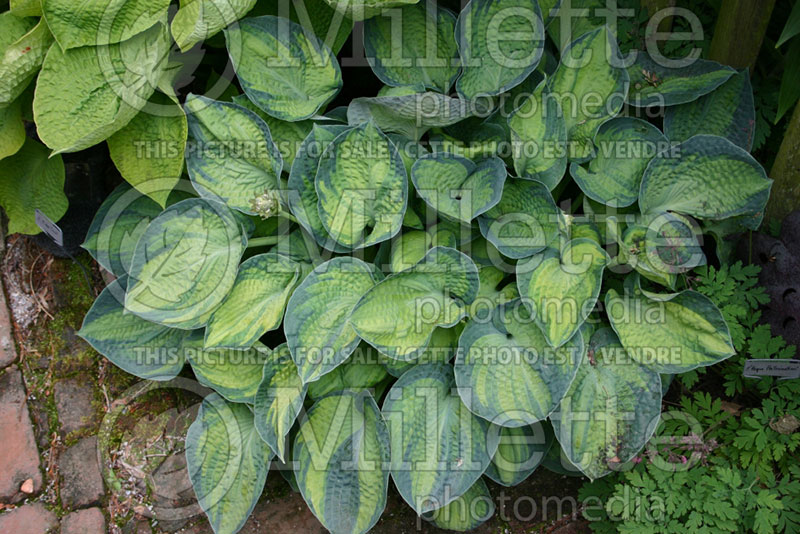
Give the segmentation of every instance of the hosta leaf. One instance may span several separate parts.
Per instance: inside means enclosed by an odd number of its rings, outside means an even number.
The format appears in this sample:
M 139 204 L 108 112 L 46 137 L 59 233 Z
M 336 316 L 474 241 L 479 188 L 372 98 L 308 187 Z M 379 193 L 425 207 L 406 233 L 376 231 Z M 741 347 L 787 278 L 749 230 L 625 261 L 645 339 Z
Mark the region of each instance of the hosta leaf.
M 550 449 L 542 462 L 542 467 L 554 473 L 565 476 L 574 477 L 584 477 L 583 473 L 567 457 L 557 439 L 554 444 Z
M 507 179 L 500 202 L 478 218 L 481 234 L 505 256 L 517 259 L 528 257 L 542 250 L 556 238 L 557 240 L 561 216 L 547 187 L 543 183 L 533 180 Z
M 302 26 L 287 19 L 271 16 L 243 19 L 237 26 L 226 30 L 226 39 L 229 53 L 242 88 L 253 103 L 275 118 L 291 121 L 301 120 L 311 117 L 337 94 L 342 85 L 341 71 L 338 62 L 330 49 L 311 32 Z
M 36 17 L 42 15 L 41 0 L 10 0 L 9 3 L 10 13 L 11 13 L 18 17 Z
M 434 364 L 416 366 L 407 372 L 393 385 L 384 402 L 382 412 L 388 426 L 391 440 L 391 465 L 392 477 L 401 496 L 419 514 L 443 507 L 466 493 L 479 478 L 489 464 L 498 444 L 498 429 L 485 420 L 471 414 L 453 389 L 455 385 L 452 369 L 448 364 Z
M 152 219 L 159 215 L 163 209 L 156 202 L 132 188 L 127 184 L 121 184 L 103 202 L 95 215 L 87 234 L 86 240 L 82 245 L 102 267 L 118 277 L 128 274 L 136 244 Z
M 187 138 L 187 118 L 177 101 L 157 91 L 150 99 L 153 109 L 147 108 L 139 113 L 124 127 L 107 139 L 111 159 L 126 181 L 164 207 L 171 190 L 168 183 L 177 184 L 183 171 L 184 154 Z M 158 181 L 157 187 L 147 183 L 154 180 Z
M 606 293 L 605 307 L 612 326 L 629 355 L 635 361 L 659 373 L 675 374 L 714 364 L 729 357 L 735 353 L 728 327 L 719 309 L 705 296 L 693 290 L 664 295 L 645 294 L 629 285 L 624 296 L 611 289 Z
M 405 271 L 391 275 L 366 292 L 354 309 L 349 322 L 358 335 L 388 357 L 400 360 L 415 359 L 425 349 L 435 328 L 453 326 L 467 314 L 469 306 L 477 294 L 479 282 L 477 269 L 470 258 L 452 248 L 435 247 L 416 265 Z
M 476 528 L 492 517 L 495 511 L 495 505 L 490 493 L 483 479 L 478 479 L 469 490 L 447 505 L 424 515 L 424 518 L 432 522 L 436 527 L 447 530 L 461 532 L 465 532 Z
M 213 389 L 227 400 L 231 402 L 252 404 L 262 378 L 262 371 L 265 363 L 271 356 L 271 352 L 268 348 L 257 342 L 254 346 L 242 349 L 203 349 L 203 335 L 199 333 L 184 343 L 186 356 L 198 381 L 202 384 Z
M 459 394 L 472 412 L 497 425 L 513 427 L 528 425 L 545 419 L 556 407 L 568 389 L 575 375 L 583 350 L 582 339 L 578 334 L 558 349 L 552 349 L 534 321 L 530 311 L 522 300 L 515 300 L 497 307 L 491 316 L 480 322 L 469 322 L 460 338 L 455 367 L 455 376 Z
M 480 320 L 489 316 L 498 305 L 509 301 L 519 297 L 519 293 L 515 283 L 508 279 L 507 273 L 491 265 L 478 265 L 479 273 L 480 288 L 478 294 L 471 307 L 470 316 Z
M 167 63 L 170 41 L 163 25 L 157 24 L 152 28 L 120 43 L 95 47 L 82 47 L 63 51 L 57 46 L 51 46 L 45 58 L 37 82 L 33 105 L 34 117 L 41 140 L 56 152 L 72 152 L 87 148 L 105 139 L 126 125 L 145 105 L 152 94 Z
M 359 338 L 348 323 L 349 316 L 359 300 L 377 281 L 380 275 L 373 267 L 356 258 L 342 257 L 333 259 L 318 266 L 301 282 L 288 301 L 284 326 L 288 346 L 304 383 L 312 382 L 341 364 L 357 347 Z
M 184 341 L 190 332 L 167 327 L 144 320 L 126 311 L 123 306 L 127 276 L 112 281 L 99 295 L 85 317 L 78 335 L 117 366 L 125 371 L 143 379 L 158 380 L 170 380 L 179 374 L 184 365 L 185 359 L 182 347 Z
M 497 451 L 485 474 L 491 479 L 499 484 L 509 487 L 518 485 L 530 476 L 542 462 L 553 444 L 555 436 L 550 424 L 541 422 L 521 427 L 502 427 L 500 434 L 500 439 Z
M 604 268 L 608 261 L 608 255 L 597 242 L 583 237 L 568 242 L 561 251 L 550 248 L 524 262 L 517 263 L 517 282 L 521 296 L 525 298 L 531 309 L 534 320 L 541 329 L 548 343 L 554 347 L 560 346 L 572 338 L 594 308 L 600 292 Z
M 508 123 L 511 139 L 514 168 L 519 176 L 536 179 L 545 184 L 551 191 L 559 183 L 565 174 L 567 163 L 567 125 L 558 99 L 549 92 L 545 79 L 539 84 L 508 117 Z
M 376 350 L 364 343 L 358 346 L 353 354 L 343 363 L 317 380 L 308 384 L 308 393 L 310 398 L 318 399 L 335 392 L 340 392 L 346 390 L 358 391 L 365 390 L 372 390 L 387 378 L 388 374 L 384 366 L 380 364 L 381 359 Z M 373 395 L 378 398 L 381 396 L 379 391 L 372 391 Z
M 307 137 L 311 131 L 316 121 L 311 120 L 297 121 L 292 122 L 277 119 L 269 115 L 255 105 L 244 95 L 238 95 L 232 98 L 233 103 L 250 110 L 257 114 L 267 125 L 274 143 L 278 149 L 283 160 L 286 170 L 292 165 L 301 144 Z
M 181 50 L 185 52 L 194 45 L 210 37 L 247 14 L 256 5 L 256 0 L 181 0 L 180 6 L 171 23 L 171 32 L 174 40 Z
M 299 467 L 296 477 L 300 492 L 313 513 L 327 529 L 336 534 L 365 534 L 377 522 L 385 507 L 389 476 L 387 465 L 389 458 L 389 441 L 388 432 L 375 401 L 367 391 L 335 394 L 321 399 L 310 409 L 302 422 L 294 443 L 293 456 Z
M 439 246 L 457 248 L 457 240 L 453 231 L 435 226 L 427 231 L 408 231 L 404 232 L 391 241 L 392 251 L 390 261 L 390 270 L 395 273 L 408 269 L 420 261 L 430 249 Z
M 661 153 L 651 160 L 644 174 L 639 194 L 639 205 L 642 213 L 649 214 L 674 211 L 702 219 L 718 220 L 738 216 L 747 216 L 747 220 L 742 221 L 747 228 L 756 229 L 760 225 L 772 183 L 759 163 L 744 150 L 722 137 L 699 135 L 693 137 L 669 151 Z
M 490 209 L 500 201 L 507 173 L 504 162 L 496 157 L 488 158 L 477 164 L 466 158 L 444 153 L 434 153 L 418 159 L 412 168 L 411 177 L 417 192 L 431 206 L 444 215 L 469 224 L 474 218 Z
M 26 139 L 25 126 L 23 122 L 20 102 L 18 100 L 5 107 L 0 109 L 0 160 L 12 155 L 16 153 L 23 145 Z
M 523 81 L 538 66 L 544 47 L 545 35 L 539 3 L 528 0 L 471 0 L 459 15 L 457 34 L 458 46 L 463 72 L 456 84 L 457 92 L 466 99 L 473 99 L 478 96 L 496 95 L 509 90 Z
M 235 104 L 217 101 L 189 94 L 185 104 L 192 144 L 187 152 L 186 162 L 187 170 L 198 193 L 203 197 L 223 202 L 230 207 L 249 214 L 254 213 L 253 200 L 264 192 L 279 190 L 281 172 L 283 164 L 280 154 L 272 139 L 269 128 L 255 113 Z
M 584 193 L 593 200 L 614 207 L 626 207 L 637 201 L 642 177 L 649 161 L 659 152 L 668 148 L 667 139 L 655 126 L 643 120 L 630 117 L 613 118 L 599 127 L 594 139 L 597 154 L 589 163 L 588 169 L 574 162 L 570 164 L 570 174 Z
M 332 8 L 355 21 L 361 21 L 377 15 L 383 11 L 394 8 L 417 3 L 420 0 L 325 0 Z
M 288 3 L 274 2 L 267 3 L 259 2 L 256 9 L 259 15 L 274 15 L 289 18 L 314 32 L 335 54 L 339 53 L 353 30 L 353 21 L 331 8 L 326 0 L 294 0 Z
M 568 132 L 568 151 L 570 160 L 584 160 L 590 156 L 592 151 L 592 140 L 598 127 L 621 110 L 628 92 L 629 82 L 628 72 L 622 67 L 622 61 L 616 40 L 607 27 L 603 26 L 576 38 L 563 52 L 561 62 L 549 82 L 551 92 L 561 105 Z
M 674 287 L 677 273 L 685 272 L 706 263 L 700 240 L 700 230 L 696 223 L 678 214 L 672 213 L 665 213 L 657 216 L 643 218 L 640 224 L 630 224 L 623 235 L 623 246 L 620 251 L 620 256 L 646 278 L 669 287 Z
M 68 202 L 64 192 L 65 170 L 61 156 L 49 157 L 49 152 L 46 147 L 31 138 L 27 138 L 21 148 L 14 154 L 2 160 L 0 171 L 0 202 L 9 220 L 7 229 L 8 233 L 37 234 L 41 231 L 35 220 L 35 210 L 39 209 L 53 221 L 58 221 L 67 210 Z
M 130 272 L 131 278 L 125 300 L 125 308 L 143 318 L 167 326 L 188 329 L 204 326 L 214 311 L 222 302 L 234 283 L 238 265 L 246 243 L 246 237 L 241 234 L 239 225 L 232 213 L 222 204 L 200 199 L 188 199 L 170 206 L 152 221 L 136 245 Z
M 280 460 L 284 461 L 286 457 L 286 438 L 303 405 L 307 387 L 302 384 L 298 371 L 285 344 L 275 349 L 265 363 L 263 369 L 263 377 L 255 396 L 254 407 L 256 429 L 261 437 Z
M 0 15 L 0 28 L 3 35 L 0 39 L 0 89 L 0 106 L 6 106 L 10 104 L 21 95 L 40 68 L 45 57 L 53 42 L 53 38 L 45 22 L 41 21 L 34 27 L 27 21 L 7 12 Z
M 561 52 L 573 41 L 588 32 L 602 26 L 608 20 L 603 15 L 605 9 L 613 9 L 602 0 L 541 0 L 540 5 L 547 26 L 547 30 L 552 40 Z M 547 17 L 548 12 L 551 16 L 549 21 Z M 615 15 L 622 15 L 618 11 Z
M 455 356 L 458 345 L 458 340 L 461 330 L 458 326 L 450 328 L 438 328 L 434 329 L 428 344 L 424 351 L 415 359 L 408 361 L 397 360 L 392 358 L 384 357 L 382 362 L 388 373 L 395 377 L 400 377 L 407 371 L 413 367 L 430 363 L 448 363 Z
M 78 47 L 114 44 L 128 39 L 160 22 L 165 24 L 170 0 L 93 0 L 82 2 L 75 2 L 71 0 L 42 0 L 43 17 L 59 45 L 64 50 Z
M 234 534 L 240 530 L 251 513 L 262 493 L 267 476 L 272 455 L 268 446 L 261 440 L 256 431 L 253 414 L 247 405 L 227 402 L 217 394 L 211 394 L 203 400 L 195 420 L 190 427 L 186 437 L 186 463 L 189 477 L 201 507 L 208 517 L 209 522 L 215 534 Z
M 711 92 L 691 102 L 667 108 L 664 118 L 664 131 L 672 143 L 680 143 L 697 134 L 717 135 L 726 138 L 743 149 L 750 151 L 753 144 L 756 118 L 752 88 L 747 68 L 740 72 L 733 74 L 727 81 Z
M 421 1 L 414 4 L 368 19 L 364 24 L 364 45 L 367 59 L 374 73 L 384 83 L 391 86 L 419 85 L 448 94 L 451 85 L 459 70 L 457 45 L 454 36 L 456 18 L 451 12 L 438 6 L 433 2 Z
M 313 129 L 300 145 L 288 179 L 288 204 L 293 214 L 297 219 L 299 224 L 309 232 L 320 246 L 339 252 L 347 250 L 332 239 L 325 229 L 318 211 L 319 198 L 315 186 L 315 180 L 319 163 L 325 150 L 336 137 L 349 128 L 343 125 L 332 125 L 314 124 Z
M 338 136 L 327 148 L 320 161 L 315 180 L 316 191 L 318 196 L 318 212 L 325 229 L 341 246 L 355 249 L 369 246 L 391 238 L 400 230 L 408 198 L 408 186 L 405 168 L 396 147 L 371 121 Z
M 631 86 L 626 101 L 631 105 L 639 107 L 656 106 L 671 106 L 690 102 L 714 90 L 736 73 L 734 68 L 713 61 L 700 59 L 682 60 L 688 65 L 672 67 L 660 64 L 643 51 L 636 51 L 636 60 L 628 69 Z
M 205 333 L 205 348 L 220 347 L 245 348 L 252 346 L 265 332 L 278 328 L 282 322 L 287 300 L 302 276 L 302 268 L 298 263 L 285 256 L 275 253 L 267 253 L 250 257 L 240 265 L 233 287 L 209 320 Z
M 399 133 L 412 140 L 417 140 L 431 127 L 447 126 L 458 122 L 479 112 L 484 112 L 484 103 L 480 101 L 473 102 L 433 92 L 413 92 L 408 94 L 356 98 L 351 101 L 347 109 L 347 117 L 349 124 L 354 125 L 373 120 L 382 131 Z
M 658 423 L 661 410 L 661 383 L 659 374 L 632 361 L 622 347 L 611 329 L 603 328 L 594 333 L 590 341 L 588 351 L 581 364 L 570 391 L 562 401 L 558 411 L 551 417 L 556 437 L 569 460 L 592 480 L 608 474 L 617 466 L 628 461 L 638 453 L 652 435 Z

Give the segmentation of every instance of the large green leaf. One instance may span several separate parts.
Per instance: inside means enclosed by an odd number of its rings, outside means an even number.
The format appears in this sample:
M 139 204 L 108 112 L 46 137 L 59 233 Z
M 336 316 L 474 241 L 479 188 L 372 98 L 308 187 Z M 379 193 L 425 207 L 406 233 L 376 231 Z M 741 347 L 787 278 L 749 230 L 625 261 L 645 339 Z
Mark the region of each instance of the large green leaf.
M 419 2 L 419 0 L 325 0 L 332 8 L 355 21 L 361 21 L 377 15 L 383 11 L 394 8 Z
M 420 261 L 428 252 L 432 248 L 438 246 L 457 247 L 457 239 L 455 233 L 447 228 L 441 228 L 439 224 L 425 231 L 405 231 L 394 238 L 391 242 L 391 255 L 389 265 L 390 271 L 395 273 L 408 269 Z
M 469 224 L 474 218 L 488 210 L 499 202 L 502 194 L 507 173 L 504 162 L 496 157 L 487 158 L 476 164 L 464 157 L 442 153 L 434 153 L 418 159 L 412 168 L 411 177 L 416 190 L 429 205 L 445 216 Z
M 429 128 L 454 124 L 479 112 L 485 112 L 485 102 L 464 100 L 433 92 L 404 91 L 404 94 L 386 94 L 373 97 L 364 97 L 353 99 L 347 107 L 347 117 L 349 124 L 354 125 L 373 120 L 382 131 L 398 133 L 416 142 Z
M 349 128 L 343 125 L 327 125 L 317 123 L 299 146 L 288 180 L 288 203 L 291 211 L 297 219 L 299 224 L 311 234 L 319 245 L 331 250 L 342 252 L 348 250 L 335 242 L 326 231 L 319 214 L 318 207 L 319 198 L 315 186 L 315 180 L 320 161 L 325 150 L 336 137 Z
M 159 215 L 162 209 L 156 202 L 132 188 L 127 184 L 121 184 L 104 201 L 96 213 L 82 245 L 102 267 L 118 277 L 128 274 L 136 244 L 152 219 Z
M 702 249 L 700 229 L 694 221 L 675 213 L 665 213 L 649 217 L 644 217 L 637 223 L 629 224 L 623 235 L 620 258 L 632 266 L 644 277 L 669 287 L 674 287 L 678 273 L 686 272 L 707 262 Z
M 354 309 L 350 317 L 350 323 L 358 335 L 388 357 L 400 360 L 415 359 L 426 348 L 435 328 L 453 326 L 464 317 L 477 294 L 479 283 L 477 268 L 470 258 L 454 249 L 445 247 L 434 247 L 419 263 L 405 271 L 391 275 L 366 292 Z
M 167 327 L 144 320 L 126 311 L 123 306 L 127 276 L 115 280 L 102 291 L 86 315 L 78 335 L 88 342 L 92 347 L 121 369 L 142 379 L 159 380 L 169 380 L 178 375 L 185 363 L 183 344 L 190 332 Z
M 534 178 L 545 184 L 551 191 L 559 183 L 565 174 L 567 163 L 567 125 L 558 99 L 553 96 L 547 87 L 546 80 L 542 80 L 536 87 L 508 117 L 508 124 L 512 146 L 512 153 L 514 168 L 520 177 Z
M 389 375 L 381 362 L 387 358 L 382 358 L 377 351 L 366 343 L 361 343 L 356 349 L 345 361 L 330 372 L 324 375 L 318 380 L 308 384 L 308 396 L 313 399 L 319 399 L 332 393 L 347 390 L 357 391 L 370 390 L 377 399 L 381 396 L 381 385 Z
M 41 0 L 43 17 L 60 47 L 64 50 L 76 47 L 106 45 L 124 41 L 146 30 L 157 23 L 166 23 L 169 0 L 94 0 L 79 2 L 72 0 Z
M 605 308 L 612 326 L 631 359 L 659 373 L 674 374 L 714 364 L 735 354 L 728 326 L 719 310 L 707 296 L 692 290 L 663 295 L 645 293 L 633 284 L 627 283 L 625 295 L 621 295 L 611 288 L 606 295 Z
M 164 26 L 159 23 L 152 28 L 118 44 L 76 48 L 63 51 L 57 46 L 51 46 L 45 58 L 37 82 L 33 105 L 34 116 L 39 136 L 44 143 L 56 152 L 72 152 L 87 148 L 104 140 L 127 124 L 145 105 L 157 86 L 160 77 L 166 65 L 169 48 L 169 38 Z
M 2 37 L 0 37 L 0 93 L 0 106 L 6 106 L 12 103 L 24 91 L 38 71 L 53 41 L 53 37 L 44 21 L 40 21 L 34 28 L 28 19 L 22 19 L 7 12 L 0 15 L 0 26 Z
M 448 92 L 459 70 L 457 45 L 454 36 L 456 18 L 450 11 L 431 2 L 420 2 L 368 19 L 364 24 L 364 44 L 366 57 L 375 75 L 384 83 L 391 86 L 419 85 L 444 93 Z
M 389 477 L 387 466 L 390 452 L 388 431 L 375 401 L 367 391 L 357 392 L 345 392 L 328 396 L 318 401 L 308 412 L 302 422 L 294 443 L 293 456 L 299 467 L 296 477 L 300 492 L 311 510 L 324 526 L 334 534 L 359 534 L 368 532 L 379 519 L 385 508 Z
M 521 83 L 538 65 L 544 48 L 545 34 L 539 3 L 528 0 L 471 0 L 459 15 L 457 34 L 458 46 L 463 72 L 456 84 L 457 92 L 466 99 L 473 99 L 479 96 L 496 95 L 504 92 Z
M 607 27 L 603 26 L 578 37 L 564 50 L 558 67 L 549 82 L 552 95 L 560 101 L 568 131 L 568 151 L 570 160 L 585 160 L 591 155 L 593 138 L 599 126 L 621 110 L 629 87 L 629 74 L 622 66 L 622 61 L 616 40 Z
M 9 220 L 7 231 L 11 233 L 37 234 L 41 231 L 35 221 L 35 210 L 39 209 L 53 221 L 58 221 L 67 210 L 68 202 L 64 192 L 65 169 L 61 156 L 49 157 L 49 152 L 46 147 L 31 138 L 27 138 L 21 148 L 14 154 L 2 160 L 3 164 L 0 170 L 0 202 Z
M 556 436 L 568 459 L 592 480 L 602 477 L 631 459 L 640 451 L 657 427 L 661 410 L 661 381 L 658 373 L 637 364 L 630 359 L 611 329 L 603 328 L 594 333 L 589 343 L 589 347 L 568 394 L 562 401 L 558 411 L 551 418 Z
M 694 58 L 681 60 L 666 60 L 672 63 L 681 63 L 674 66 L 661 64 L 642 51 L 635 51 L 637 60 L 627 68 L 630 78 L 630 91 L 627 96 L 627 102 L 631 105 L 639 107 L 656 106 L 671 106 L 690 102 L 716 89 L 737 72 L 733 68 L 713 61 Z
M 477 320 L 482 320 L 489 316 L 498 305 L 509 301 L 519 297 L 518 289 L 513 280 L 509 280 L 507 273 L 492 265 L 486 265 L 478 264 L 480 286 L 479 291 L 471 307 L 470 316 Z M 474 258 L 476 262 L 479 259 Z
M 176 43 L 182 51 L 186 51 L 197 43 L 201 42 L 243 17 L 256 5 L 256 0 L 181 0 L 180 6 L 171 23 L 171 33 Z
M 533 318 L 542 331 L 547 342 L 554 347 L 560 346 L 571 339 L 595 307 L 601 288 L 604 268 L 608 261 L 608 255 L 597 242 L 587 238 L 578 238 L 566 243 L 561 251 L 550 248 L 524 262 L 517 263 L 517 282 L 520 294 L 531 308 Z
M 498 444 L 498 429 L 485 420 L 471 414 L 453 389 L 455 385 L 452 366 L 434 363 L 413 367 L 393 385 L 384 402 L 382 412 L 388 426 L 391 439 L 391 463 L 392 477 L 399 492 L 406 502 L 419 514 L 443 507 L 466 493 L 479 478 L 489 464 Z
M 183 171 L 184 153 L 188 134 L 186 117 L 176 98 L 171 98 L 159 92 L 155 92 L 148 103 L 153 105 L 140 112 L 125 126 L 107 139 L 111 160 L 126 181 L 164 207 L 171 190 L 168 183 L 177 184 Z M 157 187 L 147 183 L 154 180 L 158 181 Z
M 290 167 L 293 163 L 301 144 L 307 137 L 316 123 L 312 119 L 291 122 L 278 119 L 266 113 L 251 102 L 246 95 L 237 95 L 232 98 L 233 103 L 250 110 L 257 114 L 268 126 L 271 136 L 281 155 L 285 165 Z
M 370 121 L 339 135 L 326 149 L 320 161 L 315 180 L 315 185 L 318 198 L 318 213 L 325 229 L 341 246 L 354 249 L 370 246 L 390 238 L 400 230 L 406 208 L 408 195 L 408 183 L 405 169 L 396 146 Z
M 495 505 L 491 495 L 483 479 L 479 479 L 469 490 L 446 506 L 425 514 L 424 518 L 432 522 L 436 527 L 450 531 L 465 532 L 475 529 L 489 519 L 495 513 Z
M 509 487 L 518 485 L 530 476 L 543 461 L 554 442 L 555 436 L 550 424 L 541 422 L 521 427 L 502 427 L 498 448 L 485 474 L 491 479 L 499 484 Z
M 11 0 L 8 2 L 11 13 L 18 17 L 34 17 L 42 15 L 41 0 Z
M 0 160 L 1 160 L 16 153 L 23 145 L 26 139 L 25 126 L 22 117 L 22 112 L 19 100 L 18 100 L 5 107 L 0 108 Z
M 546 185 L 538 181 L 521 179 L 507 179 L 500 202 L 478 218 L 481 234 L 505 256 L 517 259 L 528 257 L 539 252 L 558 238 L 561 215 Z
M 287 346 L 283 344 L 275 349 L 264 364 L 262 380 L 257 390 L 254 402 L 255 423 L 257 432 L 282 462 L 286 460 L 286 438 L 303 405 L 307 387 L 302 382 Z
M 198 381 L 202 384 L 213 389 L 227 400 L 231 402 L 252 404 L 262 378 L 262 371 L 265 363 L 271 356 L 272 351 L 257 341 L 252 347 L 240 349 L 203 349 L 203 335 L 199 332 L 194 335 L 184 343 L 185 354 Z
M 417 358 L 409 361 L 403 361 L 385 357 L 382 358 L 382 363 L 390 375 L 398 378 L 411 368 L 420 365 L 432 363 L 449 363 L 455 355 L 458 344 L 459 336 L 462 330 L 458 325 L 456 327 L 448 328 L 436 328 L 433 332 L 426 348 Z
M 623 17 L 622 10 L 616 11 L 616 5 L 612 6 L 603 0 L 540 0 L 540 5 L 547 27 L 547 31 L 558 50 L 563 51 L 573 41 L 586 33 L 596 29 L 606 23 L 609 17 Z M 550 14 L 549 20 L 546 16 Z
M 187 199 L 169 207 L 152 221 L 136 245 L 130 271 L 131 278 L 125 300 L 125 308 L 143 318 L 167 326 L 185 329 L 198 328 L 205 325 L 214 311 L 222 302 L 234 283 L 239 262 L 246 243 L 246 237 L 241 234 L 239 225 L 232 212 L 222 204 L 200 199 Z
M 278 328 L 282 320 L 287 301 L 302 275 L 302 269 L 300 264 L 283 255 L 272 252 L 250 257 L 240 265 L 233 287 L 209 320 L 205 333 L 205 344 L 207 348 L 220 347 L 243 348 L 250 347 L 266 332 Z
M 198 193 L 203 197 L 226 203 L 230 207 L 249 214 L 254 214 L 253 199 L 267 191 L 279 190 L 281 172 L 283 165 L 282 158 L 272 139 L 269 129 L 262 119 L 252 112 L 235 104 L 211 100 L 207 98 L 189 94 L 185 104 L 192 143 L 189 147 L 186 158 L 187 170 Z
M 697 135 L 668 151 L 661 153 L 651 160 L 644 174 L 639 194 L 639 208 L 646 214 L 674 211 L 702 219 L 716 220 L 742 216 L 742 222 L 747 228 L 756 229 L 761 223 L 772 183 L 759 163 L 744 150 L 724 138 L 705 135 Z
M 267 113 L 278 119 L 292 121 L 305 119 L 314 115 L 337 94 L 342 85 L 341 71 L 337 60 L 328 47 L 308 29 L 287 19 L 267 15 L 243 20 L 237 25 L 226 30 L 226 39 L 229 53 L 242 89 L 253 102 Z
M 530 310 L 523 300 L 518 299 L 498 306 L 490 317 L 480 322 L 472 321 L 466 327 L 460 338 L 455 367 L 455 376 L 459 394 L 471 411 L 497 425 L 513 427 L 528 425 L 545 419 L 556 407 L 568 389 L 574 377 L 583 352 L 583 343 L 579 334 L 557 349 L 551 348 L 542 332 L 533 319 Z
M 274 15 L 288 18 L 314 32 L 335 54 L 339 53 L 353 30 L 353 21 L 331 7 L 326 0 L 293 0 L 289 2 L 259 2 L 253 14 L 264 15 Z
M 359 338 L 347 322 L 353 309 L 363 295 L 374 286 L 380 276 L 374 267 L 354 257 L 342 257 L 333 259 L 318 266 L 299 285 L 288 301 L 284 329 L 288 346 L 304 383 L 312 382 L 341 364 L 357 347 Z
M 612 207 L 626 207 L 637 201 L 642 177 L 649 161 L 658 153 L 668 148 L 667 138 L 654 126 L 643 120 L 630 117 L 613 118 L 599 127 L 594 139 L 596 155 L 589 163 L 588 169 L 574 162 L 570 164 L 570 174 L 581 189 L 589 198 Z
M 253 413 L 247 405 L 229 403 L 217 394 L 211 394 L 203 400 L 195 420 L 190 427 L 186 437 L 186 460 L 189 477 L 201 507 L 208 517 L 209 522 L 215 534 L 234 534 L 240 530 L 250 515 L 261 495 L 267 478 L 271 457 L 270 449 L 260 438 L 255 428 Z
M 288 301 L 284 326 L 287 343 L 304 382 L 312 382 L 341 364 L 358 346 L 358 337 L 348 323 L 348 319 L 358 301 L 379 280 L 379 275 L 374 268 L 356 258 L 344 257 L 333 259 L 316 267 L 297 288 Z
M 713 91 L 691 102 L 667 108 L 664 118 L 664 132 L 671 142 L 680 143 L 697 134 L 717 135 L 728 139 L 745 150 L 750 151 L 753 144 L 756 119 L 752 87 L 747 68 L 734 74 L 725 82 Z

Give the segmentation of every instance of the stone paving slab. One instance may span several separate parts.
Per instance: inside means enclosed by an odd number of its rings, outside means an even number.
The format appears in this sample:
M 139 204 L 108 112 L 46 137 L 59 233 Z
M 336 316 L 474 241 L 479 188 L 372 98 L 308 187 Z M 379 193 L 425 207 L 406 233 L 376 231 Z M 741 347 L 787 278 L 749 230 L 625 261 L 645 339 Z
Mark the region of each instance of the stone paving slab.
M 28 479 L 32 481 L 31 493 L 37 493 L 41 490 L 43 480 L 40 468 L 40 461 L 26 401 L 26 394 L 21 373 L 13 364 L 0 375 L 0 436 L 2 436 L 3 450 L 0 456 L 0 502 L 9 503 L 17 503 L 29 495 L 19 490 Z
M 16 509 L 12 510 L 0 515 L 0 533 L 7 534 L 44 534 L 49 532 L 53 532 L 57 529 L 58 521 L 56 515 L 40 503 L 33 503 L 24 505 Z
M 61 476 L 60 495 L 63 506 L 69 509 L 77 509 L 100 504 L 104 494 L 104 487 L 97 456 L 97 436 L 93 436 L 82 439 L 65 451 L 60 457 L 60 472 Z
M 90 508 L 83 510 L 73 512 L 63 517 L 61 524 L 61 534 L 106 534 L 106 521 L 104 516 L 99 508 Z
M 66 436 L 73 432 L 89 428 L 95 425 L 95 411 L 92 405 L 93 395 L 92 387 L 84 381 L 74 378 L 60 380 L 54 384 L 54 396 L 58 418 L 61 429 L 62 435 Z

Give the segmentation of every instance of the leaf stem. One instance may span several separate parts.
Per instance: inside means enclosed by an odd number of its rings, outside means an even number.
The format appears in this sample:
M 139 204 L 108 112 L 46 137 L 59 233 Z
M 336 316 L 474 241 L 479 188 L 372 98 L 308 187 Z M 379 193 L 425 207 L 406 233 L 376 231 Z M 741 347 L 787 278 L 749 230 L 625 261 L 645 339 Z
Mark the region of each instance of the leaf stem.
M 278 243 L 279 236 L 268 236 L 266 237 L 261 237 L 252 239 L 248 241 L 247 248 L 251 248 L 274 245 Z

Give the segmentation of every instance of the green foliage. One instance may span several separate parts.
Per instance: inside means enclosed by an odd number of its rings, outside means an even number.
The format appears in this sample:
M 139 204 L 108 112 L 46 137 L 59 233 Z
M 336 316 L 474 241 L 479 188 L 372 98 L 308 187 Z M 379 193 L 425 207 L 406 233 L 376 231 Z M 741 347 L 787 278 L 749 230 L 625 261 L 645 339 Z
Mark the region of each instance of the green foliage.
M 747 269 L 691 271 L 705 262 L 698 220 L 724 233 L 758 228 L 772 184 L 741 138 L 731 135 L 746 113 L 695 136 L 705 110 L 753 101 L 749 86 L 731 69 L 708 61 L 670 70 L 640 51 L 633 66 L 622 65 L 616 30 L 591 17 L 576 22 L 571 37 L 554 30 L 554 3 L 473 0 L 456 16 L 433 2 L 354 0 L 306 13 L 239 2 L 183 2 L 169 27 L 162 19 L 128 38 L 113 29 L 106 44 L 48 49 L 32 102 L 40 137 L 55 152 L 78 150 L 108 139 L 112 157 L 134 189 L 121 188 L 101 207 L 84 246 L 119 278 L 97 298 L 79 334 L 118 366 L 142 378 L 169 380 L 189 365 L 198 381 L 217 392 L 206 399 L 186 439 L 192 484 L 217 534 L 233 534 L 241 527 L 261 493 L 272 456 L 295 466 L 291 478 L 316 517 L 333 533 L 364 533 L 378 521 L 386 505 L 389 476 L 408 505 L 438 526 L 459 530 L 476 527 L 493 512 L 483 474 L 510 486 L 524 480 L 548 454 L 563 452 L 573 472 L 599 479 L 638 457 L 661 417 L 662 373 L 682 373 L 730 359 L 736 353 L 788 356 L 790 351 L 748 322 L 762 300 Z M 796 444 L 791 436 L 768 441 L 759 432 L 797 407 L 781 396 L 752 410 L 730 437 L 754 454 L 739 454 L 736 469 L 766 471 L 765 462 L 786 463 Z M 202 82 L 177 92 L 181 58 L 167 55 L 172 37 L 182 51 L 203 44 L 227 53 L 240 88 L 201 96 Z M 352 20 L 364 20 L 365 46 L 375 54 L 369 66 L 385 87 L 369 95 L 335 56 L 343 42 L 338 25 L 344 13 L 346 36 Z M 619 116 L 626 101 L 636 107 L 658 102 L 671 109 L 668 123 Z M 180 145 L 170 157 L 131 159 L 131 144 L 143 139 Z M 755 497 L 753 525 L 775 526 L 760 510 L 777 509 L 776 499 Z M 544 443 L 504 443 L 504 438 L 535 438 L 535 427 L 546 428 Z M 754 480 L 732 469 L 726 481 L 737 490 Z M 172 196 L 182 154 L 189 177 Z M 477 517 L 457 513 L 475 498 L 483 502 Z M 89 26 L 83 25 L 67 36 L 78 44 Z M 158 14 L 161 3 L 134 2 Z M 17 21 L 15 36 L 31 29 Z M 151 172 L 164 187 L 151 188 Z M 714 517 L 731 524 L 724 509 Z

